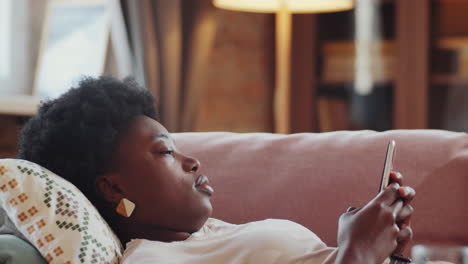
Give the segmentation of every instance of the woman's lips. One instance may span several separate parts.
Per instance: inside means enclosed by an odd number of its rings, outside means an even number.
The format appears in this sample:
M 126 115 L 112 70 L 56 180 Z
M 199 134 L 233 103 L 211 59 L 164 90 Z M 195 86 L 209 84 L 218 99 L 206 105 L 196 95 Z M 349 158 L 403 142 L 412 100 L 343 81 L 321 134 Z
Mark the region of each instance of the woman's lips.
M 204 193 L 210 196 L 214 193 L 214 189 L 209 185 L 209 182 L 207 177 L 203 175 L 200 175 L 196 180 L 195 184 L 195 188 L 199 191 Z

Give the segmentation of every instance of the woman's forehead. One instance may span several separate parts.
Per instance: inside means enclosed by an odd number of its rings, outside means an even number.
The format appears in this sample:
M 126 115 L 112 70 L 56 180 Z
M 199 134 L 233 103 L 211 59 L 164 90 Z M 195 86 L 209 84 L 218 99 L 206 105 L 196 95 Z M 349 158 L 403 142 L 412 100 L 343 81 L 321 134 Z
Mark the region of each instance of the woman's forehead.
M 122 144 L 128 143 L 133 144 L 140 141 L 153 141 L 158 138 L 170 140 L 170 135 L 166 128 L 161 124 L 157 121 L 153 119 L 146 116 L 138 116 L 130 125 L 126 134 L 122 139 Z
M 131 129 L 135 131 L 134 132 L 147 135 L 149 136 L 160 135 L 164 135 L 169 136 L 169 133 L 165 127 L 157 121 L 149 117 L 145 116 L 139 116 L 132 122 Z

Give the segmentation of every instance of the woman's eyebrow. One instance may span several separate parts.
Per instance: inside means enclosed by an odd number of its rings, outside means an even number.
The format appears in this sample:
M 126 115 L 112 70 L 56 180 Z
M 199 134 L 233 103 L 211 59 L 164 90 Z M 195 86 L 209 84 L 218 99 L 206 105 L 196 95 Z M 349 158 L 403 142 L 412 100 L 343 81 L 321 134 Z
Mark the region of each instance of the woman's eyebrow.
M 167 134 L 163 133 L 162 134 L 158 134 L 154 136 L 154 139 L 158 139 L 163 138 L 167 139 L 171 141 L 175 144 L 175 140 Z

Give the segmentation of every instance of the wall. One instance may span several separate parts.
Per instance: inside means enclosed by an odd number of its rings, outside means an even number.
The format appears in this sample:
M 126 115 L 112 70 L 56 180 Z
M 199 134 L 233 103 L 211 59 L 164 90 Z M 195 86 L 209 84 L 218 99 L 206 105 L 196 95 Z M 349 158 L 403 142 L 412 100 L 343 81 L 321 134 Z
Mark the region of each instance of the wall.
M 251 132 L 272 131 L 272 95 L 274 83 L 274 19 L 273 15 L 218 10 L 218 27 L 213 50 L 209 62 L 207 75 L 202 98 L 205 98 L 201 103 L 195 126 L 195 131 L 220 131 Z
M 218 15 L 218 28 L 213 50 L 209 62 L 203 99 L 196 119 L 195 131 L 220 131 L 249 132 L 272 131 L 272 95 L 274 83 L 273 75 L 274 67 L 274 19 L 273 15 L 238 12 L 219 10 Z M 19 126 L 17 122 L 17 117 L 0 115 L 0 158 L 11 157 L 15 155 Z
M 8 158 L 15 157 L 16 153 L 17 140 L 18 136 L 19 126 L 18 126 L 16 117 L 0 115 L 0 158 Z

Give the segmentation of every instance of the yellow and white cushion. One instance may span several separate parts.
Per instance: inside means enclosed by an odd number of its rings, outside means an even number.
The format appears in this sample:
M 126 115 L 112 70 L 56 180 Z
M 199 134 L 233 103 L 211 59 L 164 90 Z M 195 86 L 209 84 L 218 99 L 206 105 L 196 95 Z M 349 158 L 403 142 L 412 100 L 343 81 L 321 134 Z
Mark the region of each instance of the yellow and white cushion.
M 0 159 L 0 206 L 4 208 L 8 216 L 20 231 L 39 251 L 49 263 L 65 264 L 78 263 L 118 263 L 122 250 L 122 246 L 113 232 L 95 208 L 89 201 L 74 185 L 41 166 L 27 161 L 15 159 Z

